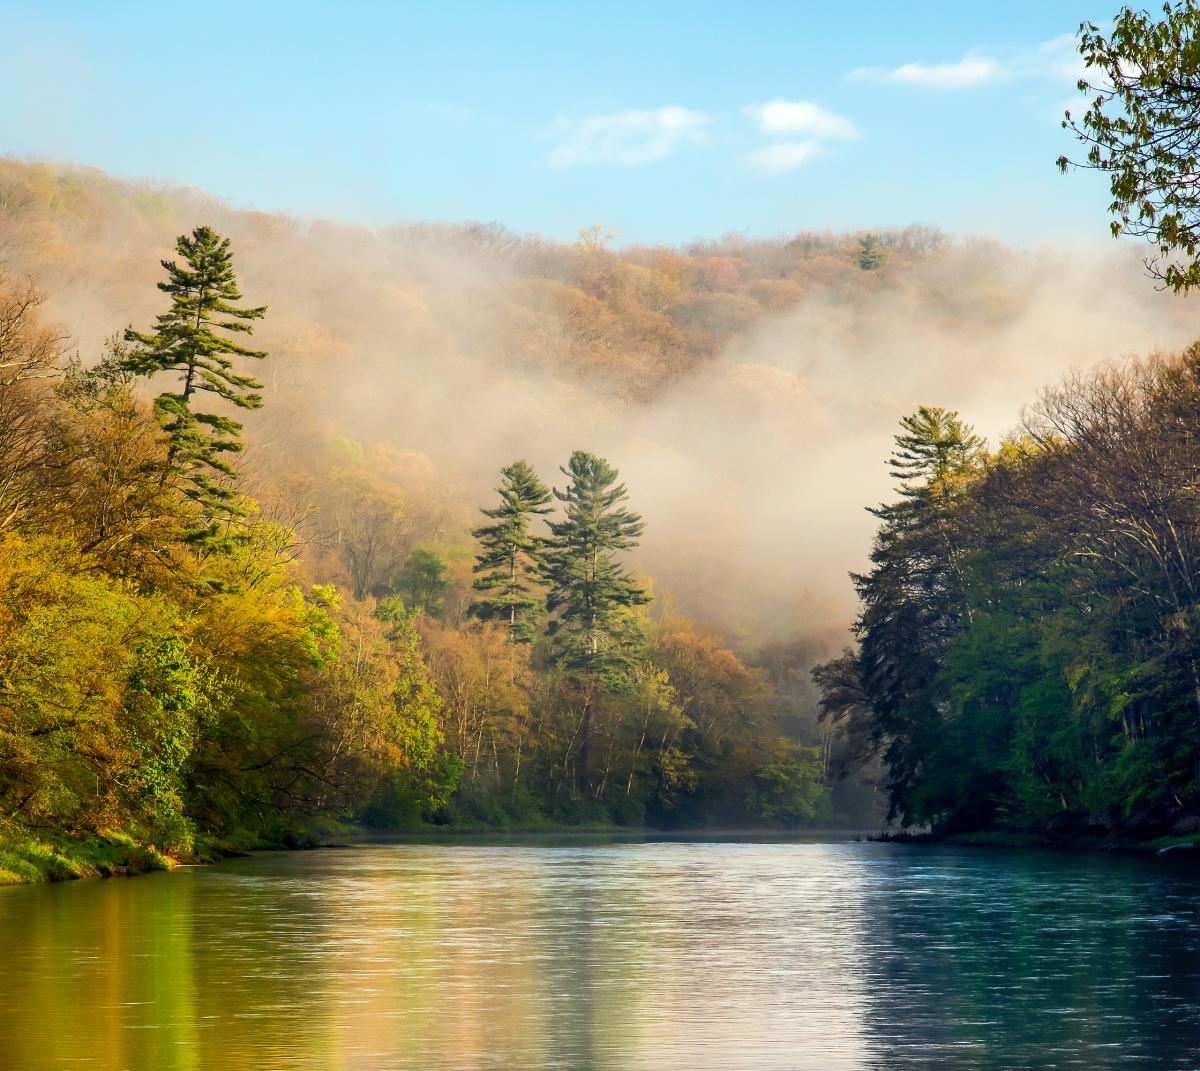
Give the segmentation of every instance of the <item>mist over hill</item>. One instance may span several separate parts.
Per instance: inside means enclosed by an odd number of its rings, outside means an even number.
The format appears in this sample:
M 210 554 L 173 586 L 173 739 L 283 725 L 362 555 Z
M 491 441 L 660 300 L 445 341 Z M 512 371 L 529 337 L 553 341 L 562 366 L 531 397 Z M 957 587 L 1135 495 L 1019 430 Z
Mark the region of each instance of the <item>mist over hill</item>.
M 524 456 L 551 482 L 572 448 L 585 447 L 617 464 L 648 529 L 634 561 L 669 605 L 723 631 L 741 646 L 797 639 L 820 655 L 840 645 L 854 605 L 847 570 L 862 567 L 874 523 L 861 506 L 890 494 L 884 465 L 897 419 L 923 402 L 956 408 L 993 440 L 1014 424 L 1022 403 L 1063 372 L 1139 351 L 1178 348 L 1200 333 L 1200 313 L 1144 284 L 1137 257 L 1126 246 L 1021 248 L 914 227 L 881 234 L 882 264 L 870 269 L 860 262 L 860 234 L 807 233 L 767 240 L 728 236 L 679 248 L 619 246 L 597 227 L 572 246 L 512 233 L 495 224 L 407 223 L 381 229 L 232 209 L 200 191 L 119 180 L 91 170 L 0 160 L 0 258 L 9 277 L 30 276 L 47 295 L 45 318 L 68 331 L 85 364 L 99 355 L 105 338 L 131 324 L 147 324 L 162 305 L 156 282 L 177 234 L 205 221 L 233 239 L 244 292 L 271 310 L 255 338 L 268 350 L 266 405 L 249 419 L 246 463 L 261 502 L 301 528 L 313 577 L 352 587 L 343 553 L 347 511 L 378 498 L 403 514 L 396 553 L 422 539 L 462 547 L 502 463 Z

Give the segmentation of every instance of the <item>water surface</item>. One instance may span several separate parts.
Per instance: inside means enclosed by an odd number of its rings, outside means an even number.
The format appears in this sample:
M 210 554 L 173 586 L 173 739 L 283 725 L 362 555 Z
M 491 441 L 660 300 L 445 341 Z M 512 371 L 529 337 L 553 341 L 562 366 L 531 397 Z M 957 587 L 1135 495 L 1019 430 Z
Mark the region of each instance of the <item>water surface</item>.
M 527 843 L 517 844 L 398 844 L 270 855 L 131 880 L 0 890 L 0 1066 L 20 1071 L 66 1068 L 369 1071 L 604 1069 L 837 1071 L 841 1069 L 1198 1068 L 1200 1064 L 1200 868 L 1190 859 L 832 843 Z

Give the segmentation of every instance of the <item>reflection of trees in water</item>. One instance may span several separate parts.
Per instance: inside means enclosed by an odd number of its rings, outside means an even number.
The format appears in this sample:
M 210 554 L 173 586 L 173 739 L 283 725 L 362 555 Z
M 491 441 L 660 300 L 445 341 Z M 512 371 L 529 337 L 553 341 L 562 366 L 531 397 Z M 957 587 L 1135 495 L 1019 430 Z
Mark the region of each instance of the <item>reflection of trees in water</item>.
M 202 1026 L 196 1014 L 194 973 L 195 941 L 187 921 L 193 904 L 193 884 L 183 876 L 170 884 L 144 877 L 133 881 L 87 882 L 71 887 L 35 887 L 6 895 L 0 906 L 0 1065 L 16 1069 L 86 1066 L 102 1071 L 159 1067 L 190 1071 L 199 1067 L 196 1045 Z
M 821 1071 L 989 1071 L 1054 1068 L 1195 1070 L 1200 1044 L 1200 904 L 1193 864 L 1185 860 L 854 845 L 708 845 L 613 848 L 508 849 L 412 847 L 260 857 L 205 871 L 61 888 L 22 889 L 0 896 L 0 1066 L 33 1071 L 86 1063 L 103 1071 L 131 1068 L 338 1071 L 442 1071 L 453 1067 L 615 1071 L 626 1068 Z
M 647 960 L 654 956 L 645 929 L 647 889 L 638 886 L 608 852 L 585 849 L 548 855 L 547 882 L 539 889 L 540 953 L 546 963 L 544 996 L 547 1067 L 586 1071 L 628 1067 L 628 1053 L 636 1047 L 638 1024 L 644 1012 Z
M 1193 1069 L 1200 1049 L 1200 917 L 1194 877 L 1183 868 L 1143 858 L 987 850 L 900 848 L 878 861 L 887 876 L 874 882 L 864 915 L 866 1019 L 873 1068 L 1038 1069 L 1047 1067 L 1126 1068 L 1139 1059 L 1156 1068 Z

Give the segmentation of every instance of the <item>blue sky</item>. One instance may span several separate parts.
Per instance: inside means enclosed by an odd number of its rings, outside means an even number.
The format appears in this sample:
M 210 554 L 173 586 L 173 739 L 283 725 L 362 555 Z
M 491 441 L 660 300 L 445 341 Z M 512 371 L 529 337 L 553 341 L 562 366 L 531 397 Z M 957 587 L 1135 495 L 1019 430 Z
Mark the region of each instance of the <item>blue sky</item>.
M 1104 183 L 1094 174 L 1058 175 L 1053 160 L 1073 144 L 1057 121 L 1077 97 L 1073 32 L 1082 18 L 1102 22 L 1116 11 L 1093 0 L 992 3 L 907 2 L 807 3 L 385 3 L 30 3 L 0 0 L 0 16 L 10 42 L 0 74 L 0 153 L 75 162 L 123 174 L 199 186 L 243 207 L 379 223 L 418 219 L 488 220 L 566 240 L 593 222 L 610 226 L 623 241 L 676 242 L 733 231 L 767 234 L 922 223 L 1016 240 L 1100 238 L 1106 233 Z

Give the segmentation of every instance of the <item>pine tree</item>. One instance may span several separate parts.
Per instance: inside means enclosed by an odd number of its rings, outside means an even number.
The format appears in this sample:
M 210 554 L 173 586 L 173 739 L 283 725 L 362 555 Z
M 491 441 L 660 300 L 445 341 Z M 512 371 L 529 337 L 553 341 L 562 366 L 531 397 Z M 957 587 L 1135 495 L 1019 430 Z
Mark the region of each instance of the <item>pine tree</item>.
M 267 353 L 239 345 L 236 337 L 252 333 L 251 321 L 262 318 L 266 307 L 238 308 L 242 297 L 234 272 L 229 241 L 204 225 L 178 238 L 176 248 L 185 265 L 162 260 L 168 279 L 157 286 L 172 299 L 170 309 L 158 317 L 153 332 L 126 331 L 125 339 L 138 347 L 125 358 L 128 369 L 149 378 L 159 373 L 177 373 L 180 389 L 160 394 L 154 401 L 154 413 L 169 439 L 168 467 L 183 476 L 184 492 L 195 504 L 199 513 L 198 524 L 187 534 L 190 541 L 218 547 L 226 537 L 221 534 L 231 521 L 248 512 L 231 480 L 236 471 L 224 455 L 240 452 L 242 425 L 228 416 L 196 409 L 199 392 L 212 394 L 238 408 L 255 409 L 262 403 L 260 382 L 235 370 L 235 358 L 263 359 Z
M 577 450 L 562 471 L 571 481 L 565 492 L 554 490 L 554 496 L 565 505 L 566 519 L 550 523 L 552 535 L 547 552 L 547 572 L 551 586 L 547 609 L 562 612 L 551 624 L 560 662 L 569 668 L 601 672 L 621 666 L 627 656 L 627 609 L 651 601 L 647 594 L 616 561 L 615 553 L 633 548 L 645 526 L 640 517 L 620 504 L 628 497 L 625 485 L 617 483 L 619 473 L 605 459 Z
M 531 643 L 535 636 L 538 613 L 543 601 L 537 590 L 543 570 L 543 540 L 530 530 L 531 517 L 550 513 L 551 492 L 524 460 L 518 460 L 501 470 L 503 481 L 498 491 L 502 503 L 497 507 L 480 511 L 497 522 L 472 532 L 482 545 L 475 566 L 474 588 L 485 594 L 472 605 L 472 612 L 481 619 L 506 622 L 513 643 Z
M 868 271 L 877 270 L 882 267 L 885 260 L 885 253 L 877 236 L 873 234 L 866 234 L 858 241 L 860 246 L 858 260 L 860 269 Z
M 649 596 L 616 561 L 615 553 L 633 548 L 644 528 L 641 518 L 621 505 L 627 496 L 626 486 L 617 482 L 618 472 L 604 459 L 576 450 L 562 473 L 571 479 L 566 491 L 553 490 L 555 496 L 565 507 L 565 520 L 550 523 L 552 535 L 546 552 L 547 574 L 551 587 L 547 603 L 548 611 L 559 613 L 550 626 L 557 661 L 577 687 L 580 707 L 576 786 L 581 795 L 592 795 L 591 758 L 597 685 L 613 692 L 629 686 L 629 672 L 643 639 L 628 611 L 632 607 L 649 602 Z
M 954 412 L 938 407 L 920 406 L 914 414 L 905 417 L 900 421 L 903 431 L 894 438 L 896 448 L 888 462 L 893 478 L 922 486 L 939 485 L 950 476 L 964 471 L 979 457 L 984 447 L 984 440 Z M 911 486 L 901 490 L 903 494 L 912 495 L 918 491 Z

